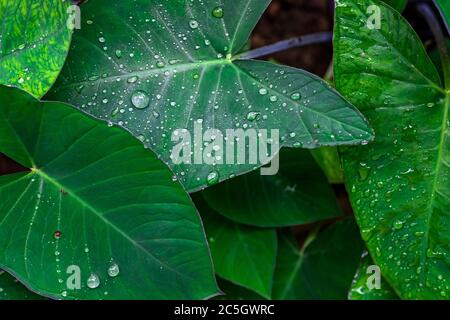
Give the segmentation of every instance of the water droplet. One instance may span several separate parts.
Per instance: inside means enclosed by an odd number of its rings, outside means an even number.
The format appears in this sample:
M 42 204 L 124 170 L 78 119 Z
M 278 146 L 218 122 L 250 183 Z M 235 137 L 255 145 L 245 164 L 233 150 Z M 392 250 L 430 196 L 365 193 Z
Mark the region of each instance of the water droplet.
M 189 24 L 190 28 L 195 29 L 197 29 L 199 25 L 197 21 L 195 20 L 190 20 Z
M 115 53 L 116 57 L 120 59 L 122 56 L 122 51 L 120 50 L 116 50 Z
M 135 92 L 134 92 L 131 98 L 131 101 L 134 107 L 138 109 L 144 109 L 148 107 L 150 100 L 150 99 L 146 92 L 139 90 Z
M 219 182 L 219 173 L 216 171 L 212 171 L 212 172 L 208 174 L 207 179 L 207 185 L 210 186 L 215 184 Z
M 136 76 L 131 76 L 133 77 L 129 77 L 127 80 L 128 83 L 135 83 L 139 78 Z
M 57 230 L 59 231 L 55 231 L 54 234 L 54 238 L 58 240 L 59 239 L 60 239 L 62 235 L 61 231 Z
M 93 289 L 97 288 L 100 284 L 100 280 L 97 274 L 91 274 L 87 280 L 87 286 L 92 289 Z
M 301 94 L 299 93 L 294 93 L 291 95 L 291 99 L 296 101 L 301 99 Z
M 274 95 L 270 97 L 270 101 L 272 102 L 276 102 L 278 99 L 278 97 Z
M 224 11 L 222 7 L 215 7 L 212 12 L 213 17 L 218 18 L 223 18 L 224 14 Z
M 262 87 L 259 91 L 259 94 L 264 95 L 266 95 L 268 93 L 267 89 L 263 88 Z
M 164 62 L 160 61 L 159 60 L 156 64 L 157 67 L 160 68 L 164 68 L 165 65 Z
M 396 220 L 395 222 L 394 220 L 393 227 L 395 230 L 399 230 L 402 229 L 403 225 L 403 222 L 399 220 Z
M 120 272 L 120 268 L 119 267 L 116 263 L 112 263 L 109 267 L 108 270 L 108 274 L 110 277 L 114 277 L 118 276 Z
M 260 114 L 261 113 L 257 112 L 252 111 L 247 114 L 247 120 L 250 121 L 254 121 L 258 119 Z
M 104 37 L 99 37 L 98 39 L 100 43 L 104 43 L 106 41 Z

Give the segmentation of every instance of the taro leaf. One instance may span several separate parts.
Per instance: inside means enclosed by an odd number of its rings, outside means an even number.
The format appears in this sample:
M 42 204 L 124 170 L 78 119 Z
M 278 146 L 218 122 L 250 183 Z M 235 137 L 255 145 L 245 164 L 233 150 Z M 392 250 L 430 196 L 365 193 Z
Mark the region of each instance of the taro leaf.
M 68 61 L 50 95 L 52 99 L 67 101 L 94 116 L 125 127 L 152 149 L 173 168 L 179 179 L 188 190 L 194 191 L 236 175 L 251 171 L 268 161 L 262 158 L 238 162 L 233 148 L 229 148 L 231 155 L 227 157 L 222 142 L 227 130 L 241 129 L 268 130 L 268 136 L 273 138 L 271 130 L 279 130 L 282 146 L 301 145 L 308 148 L 320 146 L 363 143 L 372 138 L 372 133 L 361 114 L 323 81 L 307 72 L 262 61 L 238 60 L 235 55 L 245 44 L 253 28 L 271 0 L 152 0 L 124 0 L 120 1 L 98 0 L 88 2 L 82 6 L 83 27 L 75 34 Z M 221 132 L 208 132 L 216 136 L 217 151 L 207 147 L 202 152 L 202 131 L 215 128 Z M 188 143 L 183 153 L 176 150 L 174 154 L 186 156 L 182 164 L 171 161 L 172 148 L 181 143 Z M 251 150 L 242 137 L 243 150 L 248 157 Z M 236 144 L 234 137 L 229 134 L 228 145 Z M 198 125 L 200 134 L 195 135 L 194 124 Z
M 405 8 L 407 4 L 408 0 L 383 0 L 383 2 L 389 5 L 393 8 L 400 12 L 402 12 Z
M 320 168 L 315 162 L 308 150 L 292 149 L 283 149 L 280 153 L 280 172 L 274 176 L 261 176 L 259 171 L 255 171 L 204 190 L 202 194 L 209 205 L 219 213 L 232 220 L 244 224 L 265 227 L 277 227 L 309 223 L 334 217 L 341 215 L 333 192 Z
M 441 56 L 438 48 L 436 48 L 429 53 L 430 58 L 437 69 L 441 78 L 442 81 L 444 82 L 445 77 L 444 72 Z M 446 44 L 447 51 L 450 52 L 450 40 L 448 40 L 444 43 Z
M 450 32 L 450 2 L 447 0 L 435 0 L 435 2 L 437 5 L 445 21 L 446 26 L 448 31 Z
M 0 36 L 0 84 L 11 85 L 24 89 L 36 97 L 40 98 L 48 91 L 56 79 L 63 65 L 69 49 L 72 31 L 66 26 L 69 18 L 69 12 L 70 0 L 44 0 L 40 1 L 30 0 L 0 0 L 0 22 L 2 26 Z
M 373 271 L 370 267 L 375 265 L 369 254 L 365 251 L 363 255 L 357 273 L 356 273 L 348 296 L 349 300 L 397 300 L 398 296 L 389 284 L 381 276 L 380 283 L 380 288 L 373 287 L 374 283 L 372 278 L 374 275 Z
M 43 298 L 31 292 L 13 277 L 5 272 L 0 270 L 0 301 L 3 300 L 39 300 Z
M 358 265 L 363 248 L 363 244 L 357 227 L 352 219 L 347 219 L 337 223 L 320 233 L 312 232 L 303 245 L 302 249 L 298 249 L 296 242 L 293 238 L 283 233 L 279 236 L 279 243 L 274 281 L 273 299 L 299 300 L 308 299 L 347 299 L 348 290 Z
M 265 299 L 253 291 L 249 290 L 245 288 L 232 283 L 232 282 L 218 278 L 218 283 L 221 290 L 224 294 L 215 298 L 215 300 L 265 300 Z
M 345 95 L 366 115 L 376 132 L 376 141 L 368 146 L 343 150 L 344 171 L 354 210 L 371 255 L 388 281 L 403 298 L 433 299 L 449 297 L 450 277 L 450 240 L 448 232 L 450 225 L 450 132 L 448 127 L 450 96 L 440 85 L 439 75 L 426 53 L 418 37 L 404 19 L 390 8 L 375 0 L 339 0 L 337 8 L 335 43 L 335 66 L 336 86 Z M 366 27 L 368 18 L 365 8 L 374 4 L 380 6 L 382 21 L 380 29 Z
M 277 244 L 277 238 L 276 231 L 271 229 L 263 229 L 241 225 L 224 218 L 206 206 L 202 198 L 198 197 L 196 203 L 199 209 L 205 225 L 206 232 L 209 242 L 216 272 L 222 278 L 254 291 L 264 297 L 271 298 L 273 275 L 276 260 Z
M 121 129 L 109 127 L 62 103 L 40 102 L 19 89 L 0 86 L 0 151 L 31 171 L 0 176 L 0 267 L 11 271 L 36 293 L 57 298 L 93 299 L 141 299 L 206 298 L 217 292 L 207 245 L 199 217 L 190 199 L 179 183 L 173 181 L 171 171 L 138 141 Z M 69 290 L 66 284 L 77 286 L 77 265 L 81 270 L 81 290 Z

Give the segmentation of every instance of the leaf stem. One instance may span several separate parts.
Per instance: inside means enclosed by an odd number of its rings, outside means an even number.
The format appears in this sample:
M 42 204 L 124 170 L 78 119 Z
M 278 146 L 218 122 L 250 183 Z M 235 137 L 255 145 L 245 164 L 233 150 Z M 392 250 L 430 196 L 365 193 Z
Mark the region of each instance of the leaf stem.
M 429 5 L 425 3 L 422 3 L 417 6 L 420 12 L 427 22 L 432 32 L 436 42 L 440 55 L 442 66 L 444 72 L 444 76 L 445 84 L 446 89 L 450 89 L 450 60 L 446 45 L 445 38 L 440 25 L 439 21 L 437 17 Z
M 238 59 L 245 60 L 258 58 L 283 51 L 293 48 L 307 46 L 307 45 L 318 44 L 332 41 L 332 32 L 319 32 L 321 33 L 316 33 L 286 40 L 281 41 L 246 52 L 245 52 L 234 57 L 234 60 Z

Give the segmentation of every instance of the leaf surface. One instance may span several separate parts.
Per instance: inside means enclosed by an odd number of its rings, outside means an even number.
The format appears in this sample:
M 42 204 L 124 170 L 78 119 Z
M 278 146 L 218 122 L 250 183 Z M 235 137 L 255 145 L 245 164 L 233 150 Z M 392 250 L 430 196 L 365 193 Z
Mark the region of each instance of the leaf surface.
M 275 230 L 258 228 L 241 225 L 231 221 L 221 216 L 204 205 L 200 205 L 200 210 L 205 226 L 210 246 L 216 273 L 222 278 L 251 290 L 266 298 L 271 298 L 273 276 L 275 266 L 277 247 L 277 236 Z M 197 204 L 201 203 L 201 199 Z
M 426 53 L 418 37 L 403 17 L 377 0 L 340 0 L 337 7 L 335 46 L 335 71 L 337 88 L 365 114 L 376 131 L 375 143 L 359 148 L 346 148 L 343 152 L 344 171 L 354 210 L 364 238 L 375 262 L 379 266 L 388 281 L 403 298 L 431 299 L 448 298 L 450 283 L 450 239 L 448 233 L 450 226 L 450 147 L 449 115 L 450 97 L 449 91 L 441 87 L 439 75 Z M 370 29 L 366 27 L 368 17 L 365 9 L 373 3 L 381 7 L 381 29 Z
M 69 18 L 68 10 L 71 2 L 67 0 L 44 0 L 40 1 L 30 0 L 0 0 L 0 22 L 1 26 L 0 41 L 0 84 L 17 86 L 39 98 L 47 92 L 55 81 L 63 65 L 69 49 L 72 31 L 66 26 Z
M 222 215 L 234 221 L 245 224 L 263 227 L 279 227 L 309 223 L 342 215 L 337 205 L 333 191 L 326 178 L 308 150 L 294 149 L 281 149 L 280 158 L 280 170 L 276 176 L 261 176 L 258 170 L 211 187 L 203 191 L 202 194 L 209 206 Z
M 346 299 L 351 282 L 358 265 L 363 246 L 356 224 L 352 219 L 346 219 L 335 224 L 320 233 L 312 232 L 300 250 L 295 240 L 291 236 L 284 233 L 280 234 L 276 268 L 275 272 L 273 296 L 274 299 L 291 300 Z
M 39 300 L 43 298 L 35 294 L 30 291 L 20 283 L 13 277 L 4 271 L 0 271 L 0 301 L 3 300 Z
M 124 127 L 138 137 L 172 167 L 183 185 L 190 191 L 196 191 L 209 185 L 252 170 L 268 162 L 260 155 L 256 161 L 238 161 L 233 147 L 229 157 L 222 143 L 227 130 L 244 129 L 267 130 L 270 139 L 272 129 L 278 130 L 282 146 L 301 146 L 309 148 L 325 145 L 357 144 L 371 140 L 372 132 L 359 112 L 319 78 L 303 71 L 262 61 L 238 60 L 236 56 L 271 0 L 188 0 L 118 1 L 98 0 L 88 2 L 82 6 L 83 28 L 76 33 L 67 63 L 61 76 L 50 95 L 51 99 L 66 101 L 96 117 Z M 202 134 L 209 129 L 218 129 L 215 135 L 220 149 L 213 151 L 202 147 Z M 175 161 L 171 151 L 180 143 L 186 143 L 190 147 L 181 154 L 188 156 L 181 163 Z M 243 145 L 244 154 L 255 154 L 247 145 Z M 200 127 L 198 135 L 194 129 L 196 123 Z M 236 141 L 229 135 L 228 142 Z
M 31 171 L 0 176 L 0 267 L 11 271 L 32 290 L 46 296 L 71 299 L 198 299 L 210 297 L 217 292 L 208 248 L 199 216 L 190 199 L 179 183 L 172 179 L 173 173 L 137 140 L 120 128 L 112 128 L 85 115 L 74 108 L 58 102 L 39 102 L 25 92 L 0 85 L 0 151 Z M 82 286 L 77 289 L 77 278 Z

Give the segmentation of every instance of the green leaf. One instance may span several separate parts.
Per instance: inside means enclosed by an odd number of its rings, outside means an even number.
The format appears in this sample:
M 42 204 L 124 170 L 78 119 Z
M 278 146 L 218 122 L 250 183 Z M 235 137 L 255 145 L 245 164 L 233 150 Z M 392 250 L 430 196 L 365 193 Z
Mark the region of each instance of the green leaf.
M 448 122 L 449 118 L 450 94 L 440 87 L 439 75 L 426 53 L 418 37 L 403 17 L 378 1 L 360 0 L 340 0 L 337 8 L 335 43 L 335 75 L 337 88 L 365 114 L 376 131 L 375 143 L 359 148 L 346 148 L 343 152 L 344 171 L 354 210 L 364 238 L 376 264 L 380 266 L 387 280 L 403 298 L 431 299 L 448 298 L 450 283 L 450 239 L 447 231 L 450 226 L 450 147 Z M 366 8 L 374 4 L 380 6 L 382 20 L 381 29 L 370 29 L 366 27 L 367 19 Z
M 69 18 L 68 10 L 70 5 L 70 1 L 52 0 L 37 1 L 33 0 L 0 0 L 0 22 L 2 29 L 0 40 L 0 84 L 11 85 L 24 89 L 38 98 L 43 96 L 50 88 L 58 76 L 63 65 L 69 49 L 72 31 L 66 26 Z
M 400 12 L 402 12 L 405 8 L 408 2 L 408 0 L 383 0 L 383 2 L 389 5 L 393 8 Z
M 0 176 L 0 268 L 12 270 L 19 280 L 39 294 L 57 298 L 98 299 L 196 299 L 209 297 L 217 292 L 207 245 L 200 219 L 190 199 L 179 183 L 173 180 L 171 171 L 138 141 L 121 129 L 109 127 L 62 103 L 42 102 L 17 89 L 0 86 L 0 151 L 31 171 Z M 81 289 L 71 291 L 67 284 L 76 284 L 76 272 L 73 266 L 79 266 L 81 273 Z M 97 277 L 101 283 L 96 288 Z
M 444 19 L 448 30 L 450 31 L 450 2 L 447 0 L 435 0 L 435 2 L 437 5 Z
M 43 298 L 35 294 L 30 291 L 14 278 L 6 272 L 0 270 L 0 301 L 3 300 L 39 300 Z
M 219 147 L 227 130 L 242 129 L 267 129 L 270 138 L 272 129 L 279 130 L 282 146 L 302 145 L 307 148 L 329 145 L 355 144 L 371 140 L 372 132 L 359 112 L 323 81 L 307 72 L 267 62 L 238 60 L 235 56 L 245 44 L 270 0 L 223 1 L 219 0 L 155 0 L 150 3 L 143 0 L 126 0 L 120 1 L 99 0 L 88 2 L 82 6 L 83 28 L 76 33 L 67 63 L 59 80 L 51 92 L 50 98 L 69 102 L 90 114 L 126 128 L 139 138 L 173 168 L 181 183 L 190 191 L 195 191 L 222 180 L 253 170 L 267 162 L 263 157 L 237 165 L 234 148 L 230 149 L 233 156 L 225 156 L 224 147 L 214 151 L 205 148 L 202 158 L 201 141 L 195 144 L 194 139 L 201 139 L 204 130 L 215 128 L 221 132 L 215 134 Z M 171 156 L 174 147 L 187 142 L 184 163 L 172 162 Z M 253 150 L 244 144 L 241 150 L 248 155 Z M 195 135 L 194 124 L 198 124 L 200 134 Z
M 236 285 L 229 281 L 218 278 L 218 283 L 220 288 L 223 293 L 223 295 L 216 297 L 215 300 L 266 300 L 253 291 L 247 289 L 241 286 Z
M 397 300 L 398 298 L 395 292 L 389 284 L 381 276 L 380 283 L 380 288 L 375 288 L 368 286 L 373 284 L 369 277 L 374 275 L 370 267 L 375 265 L 370 256 L 366 251 L 361 258 L 360 265 L 356 274 L 355 275 L 349 294 L 349 300 Z
M 284 233 L 280 234 L 276 270 L 275 269 L 273 299 L 299 300 L 328 299 L 346 299 L 351 282 L 357 268 L 363 248 L 363 244 L 357 227 L 352 219 L 347 219 L 337 223 L 320 233 L 312 232 L 303 245 L 299 250 L 295 240 Z
M 244 224 L 265 227 L 278 227 L 309 223 L 342 215 L 337 205 L 333 191 L 328 183 L 326 178 L 308 150 L 295 149 L 283 149 L 280 153 L 280 170 L 278 174 L 273 176 L 261 176 L 259 171 L 255 171 L 204 190 L 202 194 L 209 205 L 219 213 L 232 220 Z
M 262 296 L 270 299 L 272 290 L 273 274 L 275 266 L 277 247 L 277 236 L 275 230 L 267 229 L 263 229 L 241 225 L 224 218 L 206 206 L 202 201 L 202 199 L 198 199 L 197 206 L 200 207 L 200 211 L 205 225 L 206 233 L 208 237 L 216 273 L 222 278 L 254 291 Z

